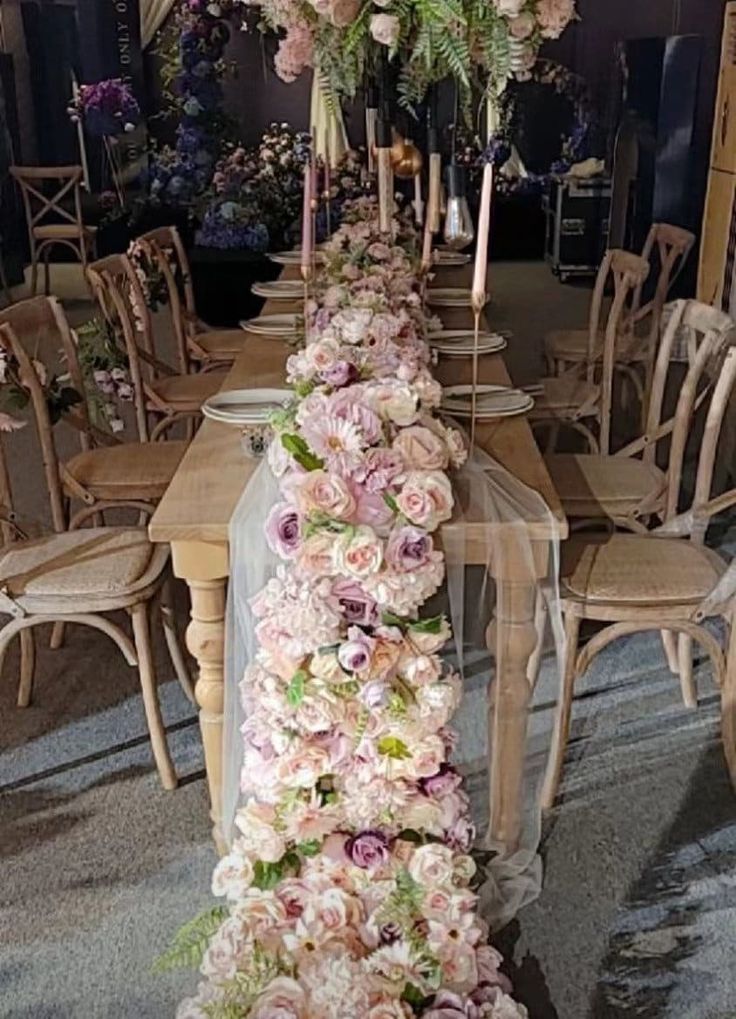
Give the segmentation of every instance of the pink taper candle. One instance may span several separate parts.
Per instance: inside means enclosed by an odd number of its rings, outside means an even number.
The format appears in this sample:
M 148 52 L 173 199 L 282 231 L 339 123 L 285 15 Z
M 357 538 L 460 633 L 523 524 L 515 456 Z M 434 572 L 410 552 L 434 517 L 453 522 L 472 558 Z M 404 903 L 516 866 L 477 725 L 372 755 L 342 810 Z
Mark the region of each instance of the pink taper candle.
M 487 162 L 484 167 L 481 192 L 480 208 L 477 235 L 477 242 L 472 289 L 472 307 L 479 313 L 485 304 L 486 292 L 486 281 L 490 222 L 494 177 L 494 167 L 492 162 Z
M 312 210 L 312 193 L 314 176 L 311 163 L 306 163 L 304 170 L 304 182 L 301 253 L 301 266 L 302 276 L 306 279 L 310 277 L 312 266 L 311 260 L 313 239 Z

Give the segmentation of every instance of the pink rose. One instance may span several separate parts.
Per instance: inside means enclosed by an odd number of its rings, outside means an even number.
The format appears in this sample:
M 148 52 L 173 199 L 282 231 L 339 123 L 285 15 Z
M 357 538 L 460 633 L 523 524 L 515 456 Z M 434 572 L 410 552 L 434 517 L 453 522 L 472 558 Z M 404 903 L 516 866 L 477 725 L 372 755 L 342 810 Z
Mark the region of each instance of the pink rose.
M 355 501 L 346 483 L 339 476 L 330 474 L 323 470 L 315 470 L 304 475 L 295 491 L 295 497 L 299 508 L 304 515 L 316 512 L 323 513 L 328 517 L 340 520 L 348 520 L 355 513 Z
M 575 0 L 538 0 L 536 14 L 540 27 L 542 36 L 546 38 L 558 38 L 575 16 Z
M 334 553 L 335 540 L 333 536 L 325 532 L 315 533 L 303 542 L 296 555 L 296 561 L 302 570 L 313 575 L 324 576 L 332 576 L 336 573 Z
M 335 545 L 335 559 L 338 572 L 358 578 L 364 577 L 377 573 L 383 563 L 383 544 L 371 528 L 366 526 L 359 526 L 339 537 Z
M 401 430 L 393 443 L 393 449 L 399 453 L 407 467 L 411 469 L 428 470 L 444 469 L 448 463 L 448 452 L 446 444 L 442 439 L 427 428 L 420 425 L 414 425 Z
M 275 978 L 262 993 L 249 1013 L 250 1019 L 303 1019 L 307 1014 L 307 1004 L 305 991 L 297 981 L 285 976 Z
M 415 471 L 408 474 L 404 485 L 396 500 L 399 509 L 411 523 L 425 527 L 430 531 L 435 530 L 441 522 L 449 519 L 452 515 L 453 499 L 450 482 L 445 475 L 437 472 L 423 472 Z

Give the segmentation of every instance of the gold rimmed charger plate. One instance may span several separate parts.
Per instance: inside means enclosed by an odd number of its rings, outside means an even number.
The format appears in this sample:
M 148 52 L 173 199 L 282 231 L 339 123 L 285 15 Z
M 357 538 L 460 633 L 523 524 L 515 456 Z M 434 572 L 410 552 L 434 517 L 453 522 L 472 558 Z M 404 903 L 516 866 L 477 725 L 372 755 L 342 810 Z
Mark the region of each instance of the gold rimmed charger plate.
M 497 385 L 483 384 L 476 387 L 476 420 L 482 421 L 528 413 L 534 407 L 534 400 L 529 394 L 520 390 Z M 472 385 L 465 384 L 443 388 L 441 410 L 457 418 L 470 418 L 472 414 Z

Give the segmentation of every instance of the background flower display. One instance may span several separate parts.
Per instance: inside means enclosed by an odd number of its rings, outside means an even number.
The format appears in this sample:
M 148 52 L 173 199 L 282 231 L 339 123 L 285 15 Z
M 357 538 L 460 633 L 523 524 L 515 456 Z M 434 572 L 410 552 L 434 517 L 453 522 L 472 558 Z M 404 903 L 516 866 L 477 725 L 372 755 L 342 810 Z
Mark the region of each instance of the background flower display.
M 236 814 L 237 835 L 213 874 L 213 892 L 226 902 L 185 927 L 161 964 L 194 963 L 203 975 L 197 994 L 180 1005 L 177 1019 L 524 1019 L 477 910 L 479 876 L 469 851 L 475 834 L 461 778 L 450 761 L 455 738 L 448 724 L 461 696 L 460 679 L 439 655 L 451 632 L 445 617 L 422 614 L 423 607 L 444 581 L 445 564 L 434 535 L 454 509 L 449 473 L 467 458 L 464 437 L 437 415 L 442 390 L 432 376 L 418 264 L 418 244 L 410 217 L 396 216 L 390 236 L 379 233 L 376 199 L 361 197 L 343 208 L 344 224 L 324 246 L 325 264 L 306 310 L 307 344 L 288 358 L 287 377 L 295 398 L 273 417 L 268 463 L 279 483 L 280 496 L 265 520 L 265 538 L 281 563 L 251 604 L 258 646 L 239 687 L 244 709 L 241 805 Z
M 259 251 L 283 245 L 290 229 L 301 212 L 303 168 L 309 157 L 309 136 L 293 130 L 285 123 L 272 123 L 264 133 L 258 146 L 251 150 L 233 146 L 216 166 L 211 183 L 198 204 L 202 224 L 196 235 L 197 243 L 218 248 L 242 248 Z
M 399 98 L 409 107 L 422 100 L 428 85 L 452 76 L 467 93 L 474 78 L 481 77 L 483 87 L 498 95 L 511 75 L 523 76 L 533 66 L 542 40 L 559 36 L 575 15 L 574 0 L 340 0 L 241 0 L 244 6 L 258 8 L 260 15 L 259 27 L 265 31 L 278 31 L 281 37 L 275 59 L 276 72 L 286 81 L 293 81 L 305 68 L 316 67 L 335 96 L 353 96 L 369 74 L 375 74 L 384 58 L 396 59 L 399 66 Z

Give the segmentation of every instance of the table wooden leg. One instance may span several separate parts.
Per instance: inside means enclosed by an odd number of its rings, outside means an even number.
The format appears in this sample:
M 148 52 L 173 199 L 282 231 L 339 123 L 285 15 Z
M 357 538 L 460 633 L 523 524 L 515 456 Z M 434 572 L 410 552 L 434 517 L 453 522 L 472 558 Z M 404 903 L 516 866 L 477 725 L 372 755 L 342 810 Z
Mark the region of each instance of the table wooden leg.
M 199 717 L 210 797 L 214 839 L 220 852 L 226 851 L 221 825 L 222 807 L 224 676 L 226 579 L 202 580 L 187 579 L 191 595 L 191 621 L 187 630 L 187 647 L 198 662 L 199 672 L 195 688 L 195 697 L 200 710 Z
M 490 819 L 488 837 L 491 844 L 503 846 L 508 854 L 518 849 L 521 834 L 523 809 L 523 780 L 526 751 L 528 713 L 531 696 L 531 687 L 527 675 L 528 664 L 537 644 L 535 617 L 537 586 L 534 578 L 519 580 L 497 578 L 496 604 L 493 619 L 488 632 L 488 646 L 495 658 L 495 679 L 491 685 L 488 722 L 490 754 Z

